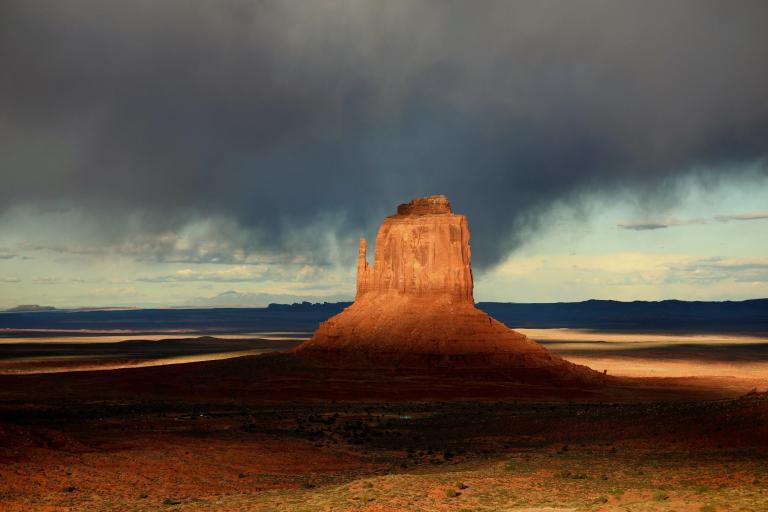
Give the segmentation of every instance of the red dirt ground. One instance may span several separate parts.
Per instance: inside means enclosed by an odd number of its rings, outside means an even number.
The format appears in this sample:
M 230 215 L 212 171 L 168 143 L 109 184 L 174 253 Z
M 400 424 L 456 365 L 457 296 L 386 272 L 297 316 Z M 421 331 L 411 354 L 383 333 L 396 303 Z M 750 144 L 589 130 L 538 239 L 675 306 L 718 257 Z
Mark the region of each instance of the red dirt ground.
M 664 503 L 685 511 L 695 486 L 718 486 L 725 481 L 729 490 L 760 479 L 768 451 L 768 397 L 760 393 L 739 397 L 742 391 L 710 379 L 608 379 L 596 385 L 573 387 L 566 382 L 546 382 L 541 375 L 449 370 L 376 372 L 317 368 L 282 354 L 219 361 L 123 370 L 0 377 L 0 510 L 281 510 L 403 510 L 402 499 L 420 503 L 419 508 L 462 510 L 461 499 L 482 511 L 513 497 L 522 505 L 541 506 L 554 499 L 583 508 L 587 498 L 603 504 L 586 507 L 601 510 L 623 507 L 635 494 L 652 505 L 660 496 L 652 489 L 674 483 L 687 489 Z M 604 481 L 598 472 L 621 466 L 626 495 L 601 501 L 615 477 Z M 632 470 L 657 458 L 660 473 L 650 481 Z M 446 491 L 458 477 L 472 482 L 459 499 L 447 498 Z M 516 477 L 496 467 L 510 456 L 526 470 Z M 351 501 L 370 494 L 378 501 L 354 506 Z M 728 498 L 735 503 L 754 503 L 753 494 Z M 581 468 L 561 477 L 556 467 Z M 371 490 L 357 488 L 372 478 Z

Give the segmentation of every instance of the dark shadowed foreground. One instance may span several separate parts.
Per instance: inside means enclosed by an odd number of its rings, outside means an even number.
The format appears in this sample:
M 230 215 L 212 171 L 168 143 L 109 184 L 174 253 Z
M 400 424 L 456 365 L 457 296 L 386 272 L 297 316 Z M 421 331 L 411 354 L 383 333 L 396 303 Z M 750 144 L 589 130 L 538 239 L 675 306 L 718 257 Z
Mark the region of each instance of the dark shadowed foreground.
M 609 510 L 760 510 L 768 504 L 768 398 L 763 392 L 743 396 L 711 379 L 606 379 L 605 383 L 578 387 L 540 380 L 534 375 L 438 369 L 420 372 L 347 370 L 315 367 L 283 353 L 218 361 L 132 369 L 0 377 L 0 502 L 5 510 L 473 510 Z

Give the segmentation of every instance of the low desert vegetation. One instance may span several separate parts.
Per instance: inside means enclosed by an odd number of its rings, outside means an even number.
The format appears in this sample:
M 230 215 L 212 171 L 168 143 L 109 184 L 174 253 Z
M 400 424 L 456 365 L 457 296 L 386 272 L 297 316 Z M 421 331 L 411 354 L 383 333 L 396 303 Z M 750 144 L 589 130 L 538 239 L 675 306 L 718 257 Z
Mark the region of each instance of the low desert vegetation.
M 52 491 L 33 495 L 14 485 L 0 495 L 0 503 L 13 503 L 15 511 L 40 509 L 82 511 L 123 510 L 146 512 L 159 510 L 285 512 L 334 511 L 389 512 L 407 510 L 492 512 L 502 510 L 560 509 L 577 511 L 670 512 L 739 512 L 768 510 L 768 457 L 761 446 L 719 446 L 721 438 L 695 449 L 677 441 L 681 427 L 668 434 L 671 413 L 662 406 L 603 406 L 534 404 L 350 405 L 292 406 L 263 410 L 227 406 L 172 411 L 165 405 L 90 409 L 94 442 L 83 436 L 69 444 L 40 437 L 36 456 L 50 456 L 42 462 Z M 91 470 L 101 456 L 88 451 L 87 443 L 102 443 L 106 438 L 123 444 L 119 454 L 125 468 L 142 467 L 148 477 L 146 483 L 130 484 L 103 475 L 116 471 L 111 460 L 102 473 Z M 734 402 L 729 410 L 724 402 L 696 405 L 695 427 L 721 437 L 720 424 L 707 424 L 711 408 L 722 407 L 724 418 L 736 418 L 747 402 Z M 23 467 L 11 462 L 0 467 L 2 482 L 33 482 L 41 472 L 30 458 Z M 146 435 L 146 424 L 168 433 L 159 441 Z M 45 421 L 58 422 L 62 412 L 38 417 Z M 587 418 L 583 424 L 567 424 L 566 418 Z M 538 434 L 542 431 L 557 432 L 550 440 Z M 606 420 L 610 428 L 596 429 Z M 194 477 L 196 486 L 186 485 Z

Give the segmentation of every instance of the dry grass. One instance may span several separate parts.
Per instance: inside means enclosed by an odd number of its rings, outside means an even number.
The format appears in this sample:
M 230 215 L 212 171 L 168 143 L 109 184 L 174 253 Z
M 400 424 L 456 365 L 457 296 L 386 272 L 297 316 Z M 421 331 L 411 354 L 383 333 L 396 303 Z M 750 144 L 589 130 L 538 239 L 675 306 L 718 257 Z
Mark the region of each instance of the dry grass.
M 101 503 L 99 510 L 148 510 L 287 511 L 397 511 L 401 510 L 490 512 L 495 511 L 556 511 L 619 510 L 631 512 L 658 511 L 753 511 L 768 510 L 768 465 L 762 460 L 737 454 L 727 455 L 708 453 L 689 454 L 636 451 L 620 454 L 604 450 L 572 449 L 565 453 L 549 449 L 520 452 L 484 462 L 470 461 L 437 467 L 418 467 L 408 472 L 361 478 L 343 484 L 268 491 L 260 493 L 199 497 L 173 498 L 160 503 L 156 500 L 128 503 Z

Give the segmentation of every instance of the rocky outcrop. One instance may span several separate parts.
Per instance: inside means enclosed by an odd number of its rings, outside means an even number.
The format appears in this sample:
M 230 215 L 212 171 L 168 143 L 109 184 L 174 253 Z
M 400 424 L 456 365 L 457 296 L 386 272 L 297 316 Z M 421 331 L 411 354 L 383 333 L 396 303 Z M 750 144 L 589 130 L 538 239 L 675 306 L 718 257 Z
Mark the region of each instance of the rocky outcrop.
M 406 297 L 436 298 L 444 297 L 473 304 L 473 284 L 470 264 L 469 231 L 466 217 L 452 213 L 451 205 L 445 196 L 432 196 L 425 198 L 420 198 L 399 206 L 397 214 L 386 218 L 377 235 L 374 265 L 369 267 L 366 257 L 366 240 L 361 238 L 358 259 L 357 292 L 356 301 L 364 301 L 379 295 L 395 295 L 398 299 Z
M 584 367 L 579 367 L 549 353 L 545 348 L 479 310 L 474 306 L 469 227 L 465 216 L 454 214 L 447 197 L 441 195 L 417 199 L 399 206 L 396 214 L 385 219 L 378 232 L 373 265 L 368 264 L 366 239 L 361 239 L 358 254 L 357 291 L 355 302 L 341 313 L 322 323 L 310 340 L 298 347 L 297 354 L 334 366 L 379 365 L 399 367 L 450 366 L 473 367 L 504 367 L 522 369 L 543 369 L 564 375 L 590 376 L 598 374 Z

